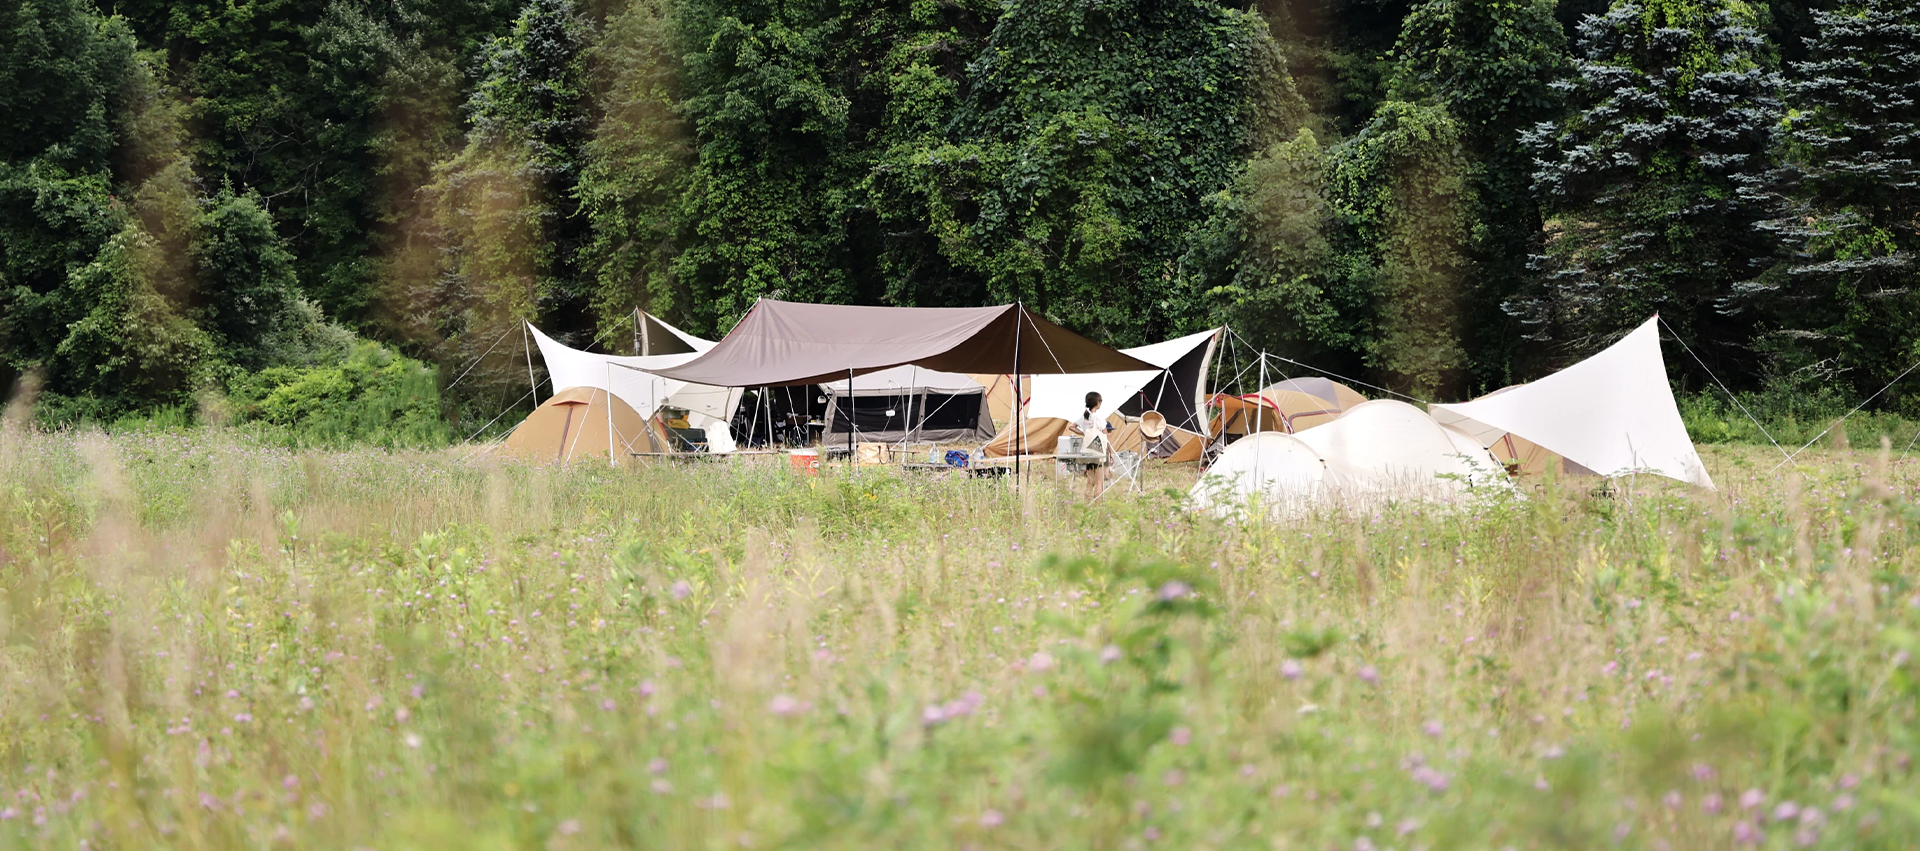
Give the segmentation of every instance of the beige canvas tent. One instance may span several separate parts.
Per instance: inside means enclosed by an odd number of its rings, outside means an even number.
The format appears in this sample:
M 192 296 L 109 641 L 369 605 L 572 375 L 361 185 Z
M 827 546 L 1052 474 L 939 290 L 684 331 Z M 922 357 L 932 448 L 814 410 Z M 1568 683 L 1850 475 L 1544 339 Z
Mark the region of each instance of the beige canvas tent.
M 1209 404 L 1219 410 L 1214 431 L 1216 435 L 1242 435 L 1262 431 L 1297 433 L 1331 422 L 1344 412 L 1366 401 L 1365 397 L 1345 385 L 1323 378 L 1299 378 L 1280 381 L 1256 393 L 1237 396 L 1216 393 Z
M 504 454 L 530 461 L 565 464 L 585 460 L 607 463 L 610 447 L 615 458 L 625 458 L 629 452 L 667 452 L 670 444 L 664 431 L 658 424 L 641 417 L 630 405 L 600 389 L 582 387 L 564 390 L 541 404 L 508 437 L 500 449 Z
M 986 399 L 990 415 L 996 429 L 1011 421 L 1015 413 L 1014 400 L 1014 377 L 1008 374 L 996 373 L 988 374 L 976 373 L 969 376 L 986 388 Z M 1023 383 L 1031 387 L 1031 376 L 1023 376 Z

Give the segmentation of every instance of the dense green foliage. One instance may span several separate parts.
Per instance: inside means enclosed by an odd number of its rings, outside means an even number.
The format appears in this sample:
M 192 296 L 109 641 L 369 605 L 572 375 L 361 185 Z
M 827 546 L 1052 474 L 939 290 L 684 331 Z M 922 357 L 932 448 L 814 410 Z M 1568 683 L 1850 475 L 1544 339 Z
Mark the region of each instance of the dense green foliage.
M 964 305 L 1019 300 L 1114 345 L 1143 343 L 1226 321 L 1264 347 L 1424 396 L 1456 397 L 1536 376 L 1658 312 L 1716 375 L 1741 390 L 1816 389 L 1862 399 L 1920 357 L 1920 309 L 1912 260 L 1920 235 L 1920 4 L 1910 0 L 1277 0 L 1246 6 L 1203 0 L 920 2 L 916 0 L 275 0 L 99 3 L 86 0 L 13 0 L 0 30 L 0 378 L 36 371 L 65 411 L 100 417 L 179 404 L 259 369 L 312 367 L 316 340 L 360 336 L 439 367 L 456 422 L 525 395 L 525 353 L 508 341 L 526 318 L 581 346 L 617 333 L 638 307 L 710 336 L 724 332 L 758 297 L 907 305 Z M 1898 385 L 1874 404 L 1911 413 L 1920 395 Z M 1676 379 L 1704 388 L 1705 370 L 1675 358 Z

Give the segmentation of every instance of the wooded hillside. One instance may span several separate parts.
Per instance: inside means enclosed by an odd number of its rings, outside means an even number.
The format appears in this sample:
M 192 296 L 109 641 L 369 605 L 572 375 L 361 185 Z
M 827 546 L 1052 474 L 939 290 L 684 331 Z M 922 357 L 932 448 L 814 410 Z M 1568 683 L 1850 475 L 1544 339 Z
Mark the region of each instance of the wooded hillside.
M 970 305 L 1021 300 L 1059 322 L 1116 345 L 1138 345 L 1225 322 L 1273 351 L 1428 397 L 1455 397 L 1533 377 L 1656 313 L 1735 389 L 1817 389 L 1864 398 L 1920 357 L 1914 254 L 1920 235 L 1920 0 L 1565 0 L 1266 0 L 1251 6 L 1193 0 L 430 0 L 7 0 L 0 17 L 0 379 L 34 372 L 57 411 L 104 418 L 240 388 L 268 369 L 299 371 L 373 357 L 362 338 L 439 367 L 440 383 L 492 350 L 454 394 L 478 411 L 527 381 L 516 321 L 528 318 L 577 345 L 611 346 L 636 306 L 709 336 L 725 331 L 757 297 L 904 305 Z M 1670 354 L 1678 379 L 1701 387 L 1700 363 Z M 1898 387 L 1875 405 L 1920 406 Z

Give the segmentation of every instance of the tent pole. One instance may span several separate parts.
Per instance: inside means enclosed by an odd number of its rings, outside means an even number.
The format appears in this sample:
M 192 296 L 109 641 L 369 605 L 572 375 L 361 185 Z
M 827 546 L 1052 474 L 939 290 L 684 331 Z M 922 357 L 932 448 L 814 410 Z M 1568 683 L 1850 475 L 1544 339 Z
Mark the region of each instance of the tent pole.
M 1259 385 L 1255 392 L 1256 398 L 1256 432 L 1264 431 L 1264 405 L 1261 401 L 1259 395 L 1267 387 L 1266 376 L 1266 354 L 1263 349 L 1259 354 Z
M 849 412 L 847 420 L 848 432 L 847 444 L 849 453 L 850 468 L 857 465 L 857 460 L 855 444 L 855 433 L 857 426 L 855 419 L 855 411 L 857 403 L 854 393 L 855 389 L 853 385 L 853 368 L 849 365 L 848 372 L 848 392 Z
M 531 363 L 531 345 L 528 330 L 530 325 L 523 320 L 523 344 L 525 348 L 526 362 L 530 381 L 531 393 L 535 406 L 538 407 L 537 385 Z
M 1026 422 L 1022 400 L 1022 378 L 1020 370 L 1020 353 L 1024 322 L 1024 302 L 1016 302 L 1016 331 L 1014 343 L 1014 359 L 1011 373 L 1013 381 L 1013 397 L 1012 402 L 1015 408 L 1016 428 L 1015 432 L 1016 446 L 1014 477 L 1016 490 L 1020 487 L 1025 457 L 1030 450 L 1027 445 Z
M 609 361 L 605 366 L 607 373 L 607 391 L 608 398 L 605 405 L 608 435 L 608 450 L 610 466 L 617 467 L 614 451 L 614 424 L 611 404 L 613 397 L 611 386 L 611 371 L 612 365 Z
M 636 306 L 635 313 L 635 320 L 638 331 L 641 350 L 641 354 L 645 355 L 651 354 L 650 333 L 642 317 L 640 310 Z

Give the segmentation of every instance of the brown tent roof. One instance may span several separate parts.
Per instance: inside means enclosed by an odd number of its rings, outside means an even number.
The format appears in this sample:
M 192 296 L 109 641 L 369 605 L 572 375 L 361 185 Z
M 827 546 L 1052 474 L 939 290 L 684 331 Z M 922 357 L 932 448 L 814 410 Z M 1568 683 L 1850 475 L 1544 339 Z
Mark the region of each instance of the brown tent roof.
M 1152 369 L 1156 367 L 1080 336 L 1015 305 L 975 308 L 918 308 L 808 304 L 763 299 L 707 354 L 681 365 L 652 372 L 674 380 L 725 387 L 768 386 L 820 383 L 907 364 L 949 372 L 1050 374 Z

